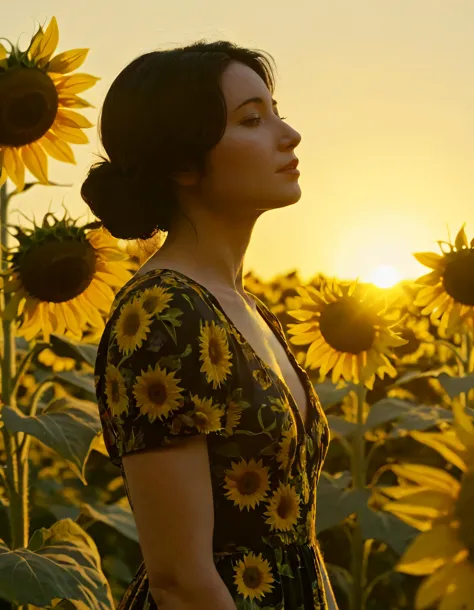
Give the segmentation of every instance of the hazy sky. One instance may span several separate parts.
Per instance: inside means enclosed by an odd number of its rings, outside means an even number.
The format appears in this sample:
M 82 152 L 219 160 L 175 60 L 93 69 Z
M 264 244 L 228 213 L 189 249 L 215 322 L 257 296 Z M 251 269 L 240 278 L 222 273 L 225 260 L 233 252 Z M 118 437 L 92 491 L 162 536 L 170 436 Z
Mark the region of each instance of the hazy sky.
M 101 102 L 114 78 L 135 57 L 152 49 L 172 48 L 200 39 L 227 39 L 237 44 L 265 50 L 273 55 L 277 64 L 276 92 L 280 112 L 303 136 L 295 152 L 300 159 L 302 197 L 299 202 L 284 209 L 267 212 L 257 222 L 244 266 L 266 280 L 297 267 L 305 281 L 318 271 L 337 277 L 370 279 L 378 265 L 393 265 L 404 278 L 416 277 L 429 271 L 414 260 L 412 252 L 438 249 L 436 241 L 453 237 L 465 220 L 468 239 L 474 238 L 474 3 L 470 0 L 302 0 L 287 3 L 276 0 L 225 2 L 214 0 L 106 2 L 102 0 L 83 0 L 79 3 L 52 0 L 25 0 L 16 4 L 0 0 L 1 16 L 0 33 L 25 49 L 38 21 L 47 25 L 54 14 L 59 22 L 60 39 L 57 51 L 89 46 L 89 56 L 79 70 L 102 78 L 93 88 L 81 94 L 97 108 L 80 111 L 96 125 Z M 100 152 L 96 126 L 86 131 L 91 143 L 74 146 L 77 166 L 49 160 L 50 180 L 72 184 L 68 188 L 37 187 L 13 199 L 12 207 L 40 221 L 48 208 L 62 216 L 64 204 L 73 215 L 93 219 L 78 191 L 96 152 Z M 25 223 L 15 212 L 10 220 Z

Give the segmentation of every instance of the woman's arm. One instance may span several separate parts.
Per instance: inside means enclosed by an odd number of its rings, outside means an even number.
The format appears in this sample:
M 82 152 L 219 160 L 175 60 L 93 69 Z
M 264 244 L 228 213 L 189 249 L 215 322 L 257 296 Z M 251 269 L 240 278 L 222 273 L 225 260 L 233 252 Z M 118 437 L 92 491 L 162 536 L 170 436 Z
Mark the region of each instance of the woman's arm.
M 209 460 L 206 435 L 198 435 L 173 447 L 131 452 L 123 456 L 123 464 L 151 592 L 160 610 L 235 610 L 236 608 L 228 589 L 216 570 L 213 558 L 213 546 L 214 511 Z

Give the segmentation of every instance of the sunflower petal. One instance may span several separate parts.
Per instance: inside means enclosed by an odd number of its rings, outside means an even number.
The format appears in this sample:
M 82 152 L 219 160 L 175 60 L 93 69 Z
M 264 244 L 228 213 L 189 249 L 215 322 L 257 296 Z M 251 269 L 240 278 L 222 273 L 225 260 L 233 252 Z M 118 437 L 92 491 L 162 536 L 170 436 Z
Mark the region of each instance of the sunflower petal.
M 413 256 L 423 265 L 433 269 L 437 269 L 442 261 L 444 257 L 436 253 L 428 252 L 423 252 L 419 253 L 413 253 Z
M 76 164 L 74 153 L 68 143 L 61 140 L 52 132 L 46 132 L 39 141 L 41 145 L 50 156 L 60 161 Z
M 56 122 L 55 122 L 51 128 L 51 130 L 57 137 L 66 142 L 77 144 L 85 144 L 89 142 L 89 138 L 82 130 L 75 128 L 67 127 Z
M 21 148 L 21 157 L 28 170 L 43 184 L 48 184 L 49 182 L 47 174 L 48 168 L 48 164 L 47 157 L 44 151 L 37 142 L 32 142 L 32 143 Z
M 0 43 L 0 68 L 2 68 L 7 71 L 8 67 L 7 56 L 7 52 L 4 46 Z
M 48 70 L 56 73 L 65 74 L 77 69 L 83 64 L 89 51 L 89 48 L 77 48 L 79 49 L 74 49 L 63 52 L 55 56 L 50 62 L 48 66 Z
M 55 51 L 59 41 L 59 31 L 57 22 L 55 17 L 53 16 L 41 39 L 38 51 L 35 58 L 38 67 L 44 67 L 48 62 L 52 55 Z
M 455 239 L 455 246 L 457 250 L 461 250 L 464 248 L 468 248 L 469 246 L 466 234 L 464 229 L 465 223 L 464 223 L 457 235 Z
M 455 487 L 457 482 L 448 472 L 437 468 L 420 464 L 401 463 L 401 464 L 390 465 L 390 469 L 394 471 L 399 476 L 405 478 L 421 485 L 425 485 L 451 495 L 453 487 Z
M 93 125 L 87 118 L 80 114 L 74 111 L 70 110 L 63 109 L 59 109 L 56 114 L 55 121 L 65 126 L 73 128 L 89 128 L 93 126 Z
M 64 94 L 58 95 L 58 103 L 59 107 L 76 108 L 94 108 L 96 107 L 86 100 L 74 94 L 70 95 Z
M 418 431 L 412 431 L 408 434 L 416 440 L 432 448 L 445 458 L 448 461 L 457 467 L 463 472 L 467 471 L 467 467 L 463 459 L 455 451 L 448 447 L 443 442 L 443 435 L 441 434 Z M 453 486 L 453 493 L 457 493 L 459 490 L 459 485 Z M 459 450 L 463 450 L 461 446 Z
M 102 78 L 98 77 L 95 77 L 91 75 L 83 73 L 77 73 L 75 74 L 55 79 L 53 81 L 59 94 L 66 93 L 69 95 L 82 92 L 94 86 Z
M 16 186 L 18 191 L 19 192 L 23 191 L 25 182 L 25 168 L 17 149 L 12 147 L 4 148 L 3 163 L 7 173 Z
M 445 564 L 454 556 L 464 548 L 462 543 L 457 539 L 456 534 L 452 527 L 448 524 L 440 524 L 427 531 L 420 534 L 412 541 L 399 561 L 397 565 L 397 571 L 402 571 L 409 574 L 416 575 L 423 575 L 430 574 Z
M 424 610 L 436 605 L 437 600 L 445 593 L 454 577 L 458 567 L 455 562 L 450 562 L 436 571 L 430 576 L 425 579 L 417 590 L 415 600 L 415 606 L 416 610 Z
M 429 519 L 434 519 L 446 515 L 453 508 L 453 498 L 446 495 L 446 493 L 431 489 L 426 489 L 413 492 L 399 499 L 389 502 L 384 506 L 384 510 L 391 512 L 391 509 L 395 509 L 398 513 L 402 512 L 406 514 L 418 517 L 425 517 Z

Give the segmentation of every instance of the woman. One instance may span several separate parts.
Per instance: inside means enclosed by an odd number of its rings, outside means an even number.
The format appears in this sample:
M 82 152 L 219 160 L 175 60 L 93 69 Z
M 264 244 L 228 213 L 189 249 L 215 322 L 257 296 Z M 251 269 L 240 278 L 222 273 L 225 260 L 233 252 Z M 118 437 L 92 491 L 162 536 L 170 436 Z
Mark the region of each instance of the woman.
M 113 463 L 120 467 L 136 523 L 144 560 L 121 602 L 119 609 L 160 608 L 167 610 L 228 610 L 257 608 L 293 610 L 337 608 L 315 537 L 316 486 L 329 444 L 329 427 L 312 384 L 293 356 L 279 321 L 261 301 L 243 288 L 243 260 L 256 220 L 263 212 L 296 203 L 301 195 L 297 174 L 278 171 L 295 159 L 294 151 L 302 137 L 280 117 L 273 97 L 274 83 L 270 66 L 263 54 L 221 41 L 144 54 L 128 65 L 114 81 L 104 101 L 101 117 L 101 139 L 109 157 L 91 168 L 80 193 L 95 214 L 116 238 L 147 239 L 160 230 L 168 233 L 165 242 L 116 295 L 99 348 L 96 365 L 97 396 L 106 446 Z

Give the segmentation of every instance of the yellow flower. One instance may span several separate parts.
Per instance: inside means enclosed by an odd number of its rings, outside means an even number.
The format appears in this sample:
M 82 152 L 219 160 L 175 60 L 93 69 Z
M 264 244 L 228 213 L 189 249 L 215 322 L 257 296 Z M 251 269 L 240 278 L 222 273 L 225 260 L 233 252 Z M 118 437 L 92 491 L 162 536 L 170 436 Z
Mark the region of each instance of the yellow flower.
M 229 349 L 227 337 L 225 329 L 220 327 L 212 320 L 210 324 L 206 321 L 201 327 L 199 339 L 200 345 L 201 359 L 203 363 L 200 371 L 205 373 L 208 382 L 213 384 L 214 389 L 218 388 L 230 373 L 232 355 Z
M 276 457 L 277 461 L 280 462 L 280 469 L 286 470 L 289 462 L 290 456 L 290 450 L 292 442 L 296 441 L 295 431 L 293 426 L 288 430 L 284 431 L 282 434 L 283 440 L 279 442 L 280 449 Z
M 227 407 L 227 410 L 225 428 L 226 434 L 230 436 L 234 433 L 234 430 L 238 425 L 240 423 L 241 415 L 243 409 L 242 405 L 239 404 L 233 401 L 230 401 Z
M 269 510 L 264 513 L 269 516 L 266 520 L 272 530 L 283 530 L 287 531 L 292 529 L 297 522 L 300 515 L 300 499 L 295 489 L 290 485 L 280 482 L 279 487 L 274 493 L 269 502 Z
M 301 323 L 289 324 L 290 343 L 297 345 L 309 345 L 304 366 L 312 368 L 320 367 L 321 376 L 326 376 L 332 368 L 332 382 L 336 383 L 342 377 L 347 381 L 362 382 L 371 390 L 377 374 L 382 379 L 385 372 L 392 377 L 396 377 L 396 370 L 389 361 L 390 348 L 406 344 L 405 340 L 391 332 L 391 320 L 383 316 L 387 305 L 378 303 L 370 296 L 371 286 L 363 288 L 356 282 L 349 286 L 335 280 L 322 281 L 319 291 L 310 285 L 296 288 L 302 297 L 300 308 L 287 313 Z
M 160 286 L 154 286 L 144 290 L 140 296 L 140 303 L 143 308 L 150 316 L 154 316 L 162 312 L 165 308 L 169 307 L 168 303 L 172 298 L 172 294 L 162 287 Z
M 457 235 L 454 244 L 442 241 L 438 242 L 443 255 L 431 252 L 415 253 L 415 258 L 422 264 L 434 270 L 433 271 L 417 279 L 418 283 L 425 286 L 418 294 L 415 305 L 424 307 L 421 313 L 430 316 L 433 322 L 441 317 L 439 331 L 449 336 L 461 328 L 464 323 L 472 328 L 473 324 L 474 304 L 474 292 L 472 288 L 472 278 L 474 274 L 474 239 L 469 244 L 463 225 Z M 446 244 L 450 251 L 443 251 L 442 244 Z
M 407 341 L 407 343 L 393 349 L 394 353 L 399 363 L 404 364 L 415 364 L 422 358 L 430 359 L 434 356 L 436 349 L 434 341 L 435 339 L 429 330 L 430 324 L 429 319 L 425 317 L 417 317 L 413 315 L 408 315 L 404 317 L 403 321 L 400 325 L 400 336 Z
M 76 362 L 75 358 L 64 357 L 60 357 L 55 354 L 51 349 L 47 348 L 38 353 L 38 360 L 47 367 L 51 367 L 54 372 L 58 372 L 72 370 L 75 368 Z
M 175 370 L 168 373 L 157 364 L 154 369 L 149 364 L 147 372 L 142 370 L 133 387 L 133 393 L 135 397 L 137 405 L 142 414 L 147 414 L 150 422 L 153 423 L 157 418 L 162 419 L 167 417 L 169 413 L 179 409 L 182 404 L 182 398 L 181 394 L 184 389 L 178 386 L 180 380 L 174 378 Z
M 427 432 L 410 432 L 412 437 L 436 450 L 447 460 L 461 470 L 462 476 L 460 482 L 444 470 L 424 465 L 408 464 L 395 465 L 390 468 L 405 482 L 395 487 L 378 487 L 379 491 L 391 497 L 392 501 L 382 503 L 382 509 L 388 511 L 422 531 L 409 545 L 396 567 L 397 571 L 420 576 L 426 576 L 416 594 L 415 605 L 416 610 L 430 608 L 439 602 L 441 608 L 473 608 L 474 556 L 474 424 L 459 401 L 453 402 L 454 422 L 452 430 L 437 433 Z
M 116 247 L 116 240 L 103 228 L 90 228 L 96 224 L 77 227 L 74 220 L 65 217 L 60 221 L 51 213 L 47 213 L 41 226 L 34 225 L 32 229 L 13 225 L 17 232 L 16 237 L 20 245 L 14 250 L 9 251 L 10 267 L 1 274 L 6 280 L 4 287 L 5 293 L 11 294 L 9 301 L 1 314 L 4 319 L 11 320 L 21 316 L 17 334 L 29 341 L 42 331 L 45 341 L 49 342 L 50 333 L 64 334 L 78 341 L 82 340 L 86 324 L 90 324 L 97 332 L 105 327 L 103 315 L 107 315 L 114 298 L 113 286 L 118 288 L 131 277 L 121 262 L 124 256 Z
M 264 467 L 261 459 L 257 462 L 252 458 L 248 463 L 243 459 L 239 462 L 233 462 L 231 469 L 226 470 L 223 485 L 227 489 L 226 496 L 234 502 L 241 510 L 253 508 L 265 498 L 269 489 L 269 476 L 268 467 Z
M 194 404 L 194 411 L 190 415 L 186 414 L 181 416 L 182 421 L 188 426 L 197 428 L 200 432 L 205 434 L 222 429 L 222 423 L 221 419 L 224 414 L 224 410 L 214 405 L 213 406 L 212 398 L 207 399 L 207 398 L 202 399 L 195 395 L 191 395 L 191 399 Z
M 57 19 L 53 17 L 45 31 L 40 27 L 33 37 L 27 50 L 23 52 L 14 47 L 8 57 L 4 45 L 0 46 L 0 186 L 10 177 L 20 193 L 25 187 L 25 166 L 42 184 L 48 184 L 48 155 L 60 161 L 76 164 L 74 154 L 70 144 L 87 144 L 90 140 L 82 130 L 94 126 L 85 117 L 71 109 L 92 107 L 90 103 L 77 95 L 93 86 L 100 79 L 84 73 L 69 74 L 83 64 L 89 50 L 85 48 L 72 49 L 52 57 L 60 40 Z
M 113 365 L 109 364 L 106 368 L 106 388 L 107 404 L 113 416 L 120 416 L 122 412 L 128 412 L 128 399 L 125 382 L 119 370 Z
M 240 594 L 251 599 L 257 598 L 259 600 L 275 586 L 273 584 L 274 580 L 272 573 L 271 567 L 267 559 L 263 558 L 261 553 L 256 556 L 253 552 L 249 552 L 234 567 L 235 574 L 234 581 Z
M 112 331 L 112 335 L 116 335 L 117 343 L 119 350 L 128 356 L 142 345 L 149 332 L 152 321 L 151 317 L 148 313 L 142 306 L 140 293 L 127 302 L 121 307 L 119 316 L 114 325 Z

